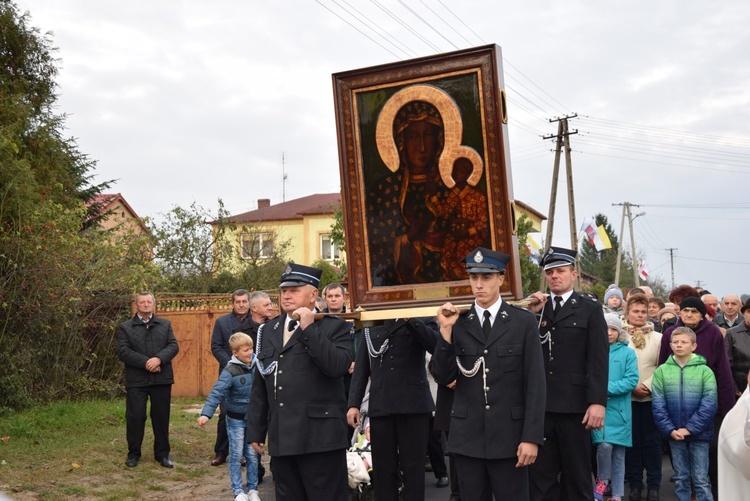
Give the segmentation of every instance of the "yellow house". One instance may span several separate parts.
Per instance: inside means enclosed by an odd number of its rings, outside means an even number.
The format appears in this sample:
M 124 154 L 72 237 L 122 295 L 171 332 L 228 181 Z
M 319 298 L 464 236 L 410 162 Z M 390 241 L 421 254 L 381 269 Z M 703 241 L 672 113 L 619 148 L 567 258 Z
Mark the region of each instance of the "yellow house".
M 287 257 L 297 263 L 308 265 L 319 260 L 332 262 L 345 259 L 331 240 L 331 227 L 334 221 L 334 212 L 341 204 L 341 195 L 337 193 L 312 195 L 274 205 L 267 199 L 258 199 L 258 209 L 226 218 L 226 223 L 234 227 L 231 237 L 235 240 L 241 259 L 262 258 L 271 256 L 275 245 L 286 242 L 290 243 L 287 252 Z

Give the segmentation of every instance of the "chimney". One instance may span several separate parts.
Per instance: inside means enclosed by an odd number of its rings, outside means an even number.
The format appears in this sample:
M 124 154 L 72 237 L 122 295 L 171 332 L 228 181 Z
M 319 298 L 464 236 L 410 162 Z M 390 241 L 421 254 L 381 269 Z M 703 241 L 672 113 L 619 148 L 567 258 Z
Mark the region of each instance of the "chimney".
M 258 209 L 260 209 L 268 207 L 271 205 L 270 200 L 271 199 L 258 199 Z

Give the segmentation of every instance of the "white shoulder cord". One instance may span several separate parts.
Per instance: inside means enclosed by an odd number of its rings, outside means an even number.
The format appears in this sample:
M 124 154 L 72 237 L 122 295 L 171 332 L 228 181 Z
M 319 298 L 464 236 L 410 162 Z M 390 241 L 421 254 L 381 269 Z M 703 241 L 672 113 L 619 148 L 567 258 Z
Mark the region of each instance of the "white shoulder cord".
M 273 372 L 274 376 L 274 397 L 276 400 L 276 393 L 278 365 L 278 361 L 274 361 L 266 368 L 257 356 L 256 357 L 255 362 L 258 368 L 261 375 L 264 379 Z M 257 352 L 261 353 L 262 332 L 265 324 L 259 326 L 257 334 Z
M 364 334 L 369 355 L 373 358 L 380 358 L 380 364 L 382 367 L 382 358 L 385 353 L 389 347 L 389 339 L 386 339 L 381 346 L 380 350 L 375 350 L 373 345 L 371 339 L 369 332 L 369 327 L 364 328 Z
M 548 343 L 549 359 L 551 361 L 553 360 L 552 353 L 551 330 L 549 330 L 544 334 L 539 334 L 540 340 L 540 344 Z M 542 321 L 544 317 L 543 311 L 545 310 L 541 310 L 539 319 L 538 324 L 538 330 L 540 330 Z
M 462 375 L 468 378 L 474 377 L 481 368 L 483 380 L 483 388 L 484 394 L 485 404 L 488 405 L 488 399 L 487 395 L 489 388 L 487 387 L 486 374 L 487 372 L 485 368 L 485 360 L 484 356 L 479 357 L 476 361 L 472 369 L 468 370 L 463 367 L 458 356 L 457 355 L 456 360 L 458 368 Z

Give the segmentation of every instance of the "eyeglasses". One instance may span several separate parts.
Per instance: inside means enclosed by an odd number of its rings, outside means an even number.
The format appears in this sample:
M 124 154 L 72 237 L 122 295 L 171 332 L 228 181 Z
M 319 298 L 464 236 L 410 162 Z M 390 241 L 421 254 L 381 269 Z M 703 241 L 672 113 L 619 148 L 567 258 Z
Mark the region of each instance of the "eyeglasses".
M 681 309 L 681 312 L 690 313 L 699 313 L 701 312 L 697 309 L 692 307 L 686 307 Z

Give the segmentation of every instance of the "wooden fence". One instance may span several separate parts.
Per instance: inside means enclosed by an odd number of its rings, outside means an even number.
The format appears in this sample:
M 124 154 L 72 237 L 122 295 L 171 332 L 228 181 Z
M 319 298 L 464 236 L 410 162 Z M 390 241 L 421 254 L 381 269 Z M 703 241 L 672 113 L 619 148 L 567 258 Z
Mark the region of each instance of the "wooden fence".
M 170 320 L 180 348 L 179 352 L 173 361 L 175 381 L 172 391 L 172 396 L 205 397 L 209 393 L 219 374 L 219 365 L 211 351 L 211 336 L 216 318 L 231 313 L 231 294 L 206 294 L 204 295 L 157 295 L 156 314 L 161 317 Z M 269 296 L 278 312 L 278 293 L 268 292 Z

